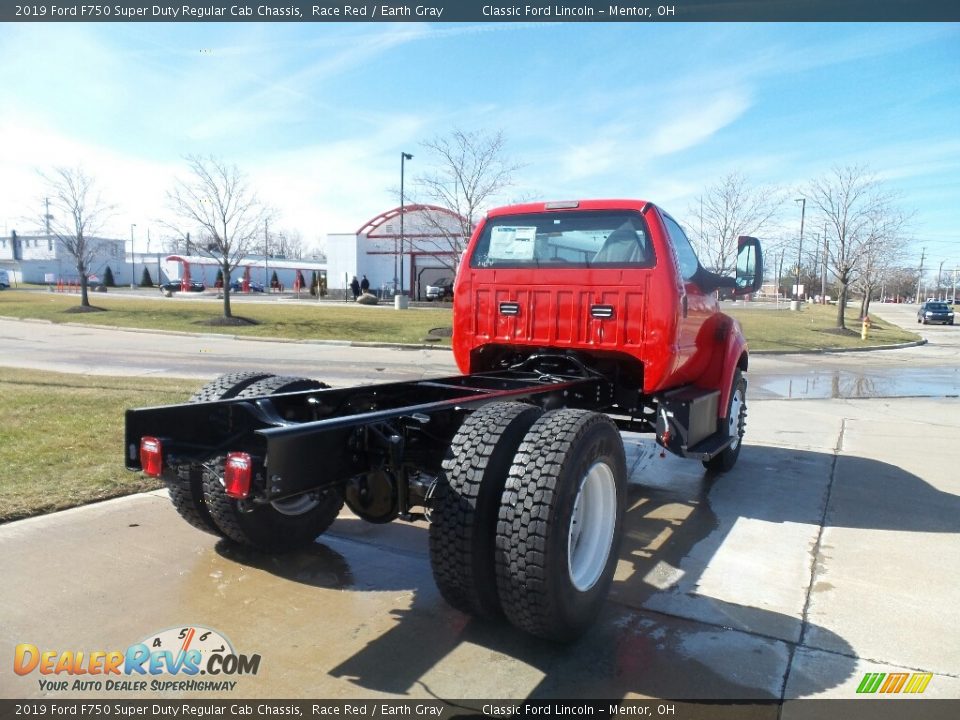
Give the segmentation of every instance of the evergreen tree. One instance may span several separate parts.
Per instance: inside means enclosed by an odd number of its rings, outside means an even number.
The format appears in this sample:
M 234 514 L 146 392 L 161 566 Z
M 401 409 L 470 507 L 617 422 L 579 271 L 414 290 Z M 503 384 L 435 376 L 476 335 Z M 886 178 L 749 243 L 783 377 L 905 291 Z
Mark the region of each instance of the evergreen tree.
M 279 288 L 279 280 L 276 271 L 273 271 L 270 284 L 271 288 Z
M 312 273 L 310 288 L 310 293 L 312 296 L 316 296 L 318 292 L 319 283 L 318 274 L 315 270 Z
M 148 269 L 148 268 L 144 266 L 142 276 L 140 282 L 140 287 L 153 287 L 154 285 Z
M 107 266 L 104 272 L 103 281 L 104 286 L 109 287 L 115 287 L 115 280 L 111 268 Z

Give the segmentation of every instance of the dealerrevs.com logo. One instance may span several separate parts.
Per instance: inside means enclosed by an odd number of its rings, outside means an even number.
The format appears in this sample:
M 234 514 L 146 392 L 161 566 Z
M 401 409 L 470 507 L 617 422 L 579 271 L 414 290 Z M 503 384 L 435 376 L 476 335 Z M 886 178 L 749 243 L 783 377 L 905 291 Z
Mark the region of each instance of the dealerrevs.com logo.
M 167 629 L 149 636 L 123 650 L 50 650 L 28 643 L 17 644 L 14 655 L 14 672 L 21 677 L 39 673 L 38 684 L 42 691 L 115 691 L 119 692 L 166 691 L 229 691 L 236 688 L 238 676 L 258 674 L 261 658 L 259 654 L 241 654 L 236 652 L 228 639 L 217 631 L 200 625 Z

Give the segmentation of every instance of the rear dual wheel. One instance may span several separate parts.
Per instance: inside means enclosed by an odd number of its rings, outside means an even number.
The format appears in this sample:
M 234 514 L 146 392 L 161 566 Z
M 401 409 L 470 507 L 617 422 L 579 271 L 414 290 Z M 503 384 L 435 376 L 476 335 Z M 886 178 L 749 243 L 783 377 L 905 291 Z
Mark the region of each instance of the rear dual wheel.
M 452 442 L 449 455 L 443 462 L 444 473 L 436 487 L 429 534 L 431 564 L 435 581 L 444 599 L 452 606 L 464 612 L 485 617 L 500 615 L 494 567 L 495 536 L 505 480 L 517 450 L 529 429 L 543 412 L 539 407 L 517 402 L 498 402 L 484 406 L 466 418 Z
M 480 616 L 503 614 L 518 628 L 542 638 L 564 641 L 577 637 L 593 622 L 607 595 L 613 575 L 622 531 L 626 478 L 623 444 L 616 426 L 606 416 L 588 411 L 567 409 L 543 413 L 539 408 L 519 403 L 494 403 L 478 410 L 465 421 L 452 444 L 435 497 L 431 528 L 431 559 L 435 578 L 444 598 L 457 609 Z
M 171 501 L 179 515 L 193 527 L 222 537 L 223 533 L 212 518 L 204 498 L 203 485 L 203 469 L 198 465 L 191 464 L 174 467 L 165 467 L 161 476 L 166 485 Z M 240 372 L 222 375 L 202 387 L 188 399 L 187 403 L 200 403 L 233 398 L 252 384 L 271 376 L 262 372 Z
M 551 640 L 568 641 L 577 638 L 593 622 L 605 601 L 615 570 L 623 526 L 626 486 L 626 465 L 622 441 L 616 425 L 605 415 L 582 410 L 565 409 L 545 413 L 526 435 L 511 467 L 502 498 L 496 538 L 496 566 L 498 593 L 504 613 L 515 626 L 531 634 Z
M 290 551 L 308 544 L 325 531 L 337 516 L 343 504 L 343 498 L 333 490 L 314 492 L 267 504 L 246 503 L 227 496 L 223 484 L 223 457 L 201 468 L 197 466 L 176 470 L 182 482 L 168 485 L 173 503 L 182 517 L 195 526 L 257 549 L 274 552 Z M 327 387 L 318 381 L 302 378 L 270 375 L 263 373 L 239 373 L 223 376 L 203 387 L 191 398 L 190 402 L 202 402 L 223 399 L 253 397 Z

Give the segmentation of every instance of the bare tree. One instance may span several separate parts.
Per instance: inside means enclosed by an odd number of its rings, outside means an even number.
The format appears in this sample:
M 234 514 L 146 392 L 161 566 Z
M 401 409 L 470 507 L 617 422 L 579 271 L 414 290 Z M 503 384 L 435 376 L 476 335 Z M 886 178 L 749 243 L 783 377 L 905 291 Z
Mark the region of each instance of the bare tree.
M 277 231 L 269 233 L 269 239 L 268 248 L 271 255 L 275 257 L 282 257 L 290 259 L 302 259 L 304 252 L 304 243 L 302 234 L 299 230 L 293 229 L 281 229 Z
M 906 218 L 894 204 L 894 195 L 862 166 L 836 167 L 827 176 L 810 182 L 805 194 L 826 225 L 829 239 L 828 263 L 837 280 L 839 286 L 836 328 L 845 328 L 845 312 L 850 286 L 862 271 L 869 272 L 870 259 L 898 240 L 905 226 Z
M 57 167 L 48 175 L 40 173 L 48 187 L 47 191 L 50 202 L 50 212 L 45 220 L 53 237 L 73 259 L 78 274 L 81 291 L 81 308 L 91 308 L 88 296 L 88 277 L 93 260 L 101 251 L 104 241 L 96 237 L 115 208 L 105 203 L 96 188 L 95 181 L 80 168 Z
M 863 259 L 854 281 L 854 288 L 862 294 L 860 313 L 860 317 L 864 319 L 868 314 L 871 300 L 874 294 L 891 274 L 898 263 L 902 261 L 906 244 L 903 239 L 895 235 L 888 237 L 876 234 L 871 240 L 863 255 Z
M 168 193 L 168 201 L 172 211 L 185 223 L 200 228 L 201 240 L 194 247 L 200 253 L 218 261 L 223 279 L 223 318 L 233 318 L 230 303 L 230 291 L 231 273 L 259 240 L 259 234 L 271 214 L 249 187 L 246 177 L 235 165 L 231 166 L 214 157 L 188 156 L 187 160 L 191 174 L 188 180 L 177 180 L 174 189 Z
M 773 225 L 783 201 L 783 194 L 781 190 L 751 186 L 747 178 L 737 171 L 724 176 L 717 184 L 705 189 L 698 203 L 691 205 L 689 212 L 694 220 L 688 228 L 692 233 L 699 257 L 705 266 L 719 274 L 725 275 L 734 273 L 738 248 L 737 238 L 742 235 L 761 235 Z
M 480 216 L 497 196 L 512 185 L 514 173 L 522 167 L 506 158 L 505 139 L 502 130 L 491 133 L 480 131 L 468 132 L 455 128 L 449 135 L 437 137 L 421 144 L 435 160 L 433 172 L 415 178 L 416 193 L 420 202 L 438 206 L 449 212 L 423 212 L 420 217 L 429 232 L 421 233 L 432 237 L 418 237 L 415 243 L 417 250 L 431 254 L 454 273 L 458 269 L 462 254 Z

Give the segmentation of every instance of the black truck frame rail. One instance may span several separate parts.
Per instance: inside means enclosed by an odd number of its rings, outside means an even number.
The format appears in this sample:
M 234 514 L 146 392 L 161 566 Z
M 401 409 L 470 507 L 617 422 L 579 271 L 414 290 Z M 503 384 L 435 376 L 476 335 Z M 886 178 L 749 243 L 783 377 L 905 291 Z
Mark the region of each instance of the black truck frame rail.
M 410 507 L 427 504 L 431 486 L 465 413 L 494 401 L 527 400 L 545 408 L 570 407 L 599 410 L 613 405 L 614 384 L 570 357 L 533 356 L 514 368 L 471 375 L 333 389 L 329 388 L 262 396 L 136 409 L 126 411 L 125 464 L 129 470 L 141 470 L 140 441 L 145 435 L 162 441 L 164 467 L 201 466 L 222 473 L 222 462 L 230 451 L 250 453 L 256 468 L 253 491 L 247 502 L 275 502 L 307 492 L 339 487 L 353 510 L 369 521 L 386 522 L 398 516 L 410 517 Z

